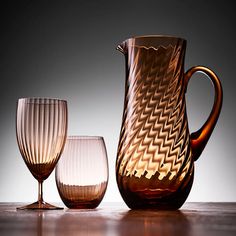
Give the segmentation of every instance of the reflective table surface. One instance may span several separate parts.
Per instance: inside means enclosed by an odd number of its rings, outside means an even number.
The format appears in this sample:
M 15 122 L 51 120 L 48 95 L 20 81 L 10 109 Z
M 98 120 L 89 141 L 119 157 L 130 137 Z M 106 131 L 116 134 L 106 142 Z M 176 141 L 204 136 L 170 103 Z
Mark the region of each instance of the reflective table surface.
M 26 210 L 16 210 L 16 207 L 26 204 L 24 203 L 0 203 L 0 236 L 11 235 L 26 236 L 31 235 L 35 235 L 39 236 L 44 235 L 92 235 L 101 236 L 106 235 L 113 236 L 143 235 L 147 236 L 152 235 L 176 235 L 180 236 L 185 235 L 192 235 L 197 236 L 212 235 L 216 236 L 221 235 L 225 236 L 230 235 L 236 235 L 236 203 L 185 203 L 181 209 L 177 211 L 135 210 L 130 210 L 122 203 L 102 203 L 97 209 L 91 210 L 72 210 L 65 208 L 62 210 L 40 211 Z

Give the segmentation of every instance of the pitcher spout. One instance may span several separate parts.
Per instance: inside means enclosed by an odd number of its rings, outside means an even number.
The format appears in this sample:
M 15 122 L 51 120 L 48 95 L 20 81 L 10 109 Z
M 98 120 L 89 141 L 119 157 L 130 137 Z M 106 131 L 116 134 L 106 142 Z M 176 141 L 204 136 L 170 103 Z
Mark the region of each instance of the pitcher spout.
M 124 42 L 120 44 L 116 47 L 117 50 L 124 54 L 126 53 L 125 47 L 126 48 L 125 42 Z

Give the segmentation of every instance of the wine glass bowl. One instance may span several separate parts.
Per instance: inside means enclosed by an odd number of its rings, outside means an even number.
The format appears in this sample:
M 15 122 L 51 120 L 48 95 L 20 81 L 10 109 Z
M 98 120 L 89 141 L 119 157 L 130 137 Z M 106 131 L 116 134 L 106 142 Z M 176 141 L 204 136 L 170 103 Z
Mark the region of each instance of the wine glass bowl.
M 68 136 L 65 147 L 61 157 L 56 167 L 56 182 L 59 194 L 65 205 L 69 208 L 83 209 L 96 208 L 102 200 L 107 187 L 108 177 L 108 164 L 105 143 L 102 137 L 92 136 Z
M 32 204 L 18 208 L 19 209 L 62 209 L 44 202 L 43 197 L 42 184 L 44 180 L 46 180 L 53 170 L 61 155 L 65 144 L 67 132 L 67 102 L 59 99 L 41 98 L 22 98 L 18 100 L 16 116 L 16 133 L 18 146 L 21 154 L 28 168 L 32 174 L 38 181 L 38 201 Z

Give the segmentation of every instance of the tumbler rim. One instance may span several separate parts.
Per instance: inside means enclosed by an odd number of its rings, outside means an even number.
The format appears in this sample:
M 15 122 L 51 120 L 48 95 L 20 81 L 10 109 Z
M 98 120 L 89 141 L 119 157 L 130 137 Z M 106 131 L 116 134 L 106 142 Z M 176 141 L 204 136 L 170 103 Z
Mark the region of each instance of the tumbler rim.
M 101 136 L 97 136 L 83 135 L 69 135 L 68 137 L 67 135 L 67 140 L 96 140 L 103 139 L 103 137 Z

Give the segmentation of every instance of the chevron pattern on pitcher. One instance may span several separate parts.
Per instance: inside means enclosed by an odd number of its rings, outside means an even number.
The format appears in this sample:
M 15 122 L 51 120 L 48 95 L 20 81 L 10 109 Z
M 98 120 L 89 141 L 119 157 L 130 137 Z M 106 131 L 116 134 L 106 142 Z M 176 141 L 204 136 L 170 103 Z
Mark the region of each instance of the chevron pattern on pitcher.
M 128 53 L 128 65 L 125 100 L 122 125 L 118 150 L 117 169 L 119 175 L 140 177 L 144 176 L 149 179 L 154 175 L 159 174 L 158 179 L 161 180 L 166 176 L 170 180 L 177 177 L 180 182 L 184 178 L 190 167 L 191 151 L 189 147 L 189 134 L 186 114 L 185 109 L 185 105 L 183 80 L 181 78 L 181 58 L 182 60 L 181 46 L 174 46 L 170 45 L 166 47 L 150 48 L 132 46 Z

